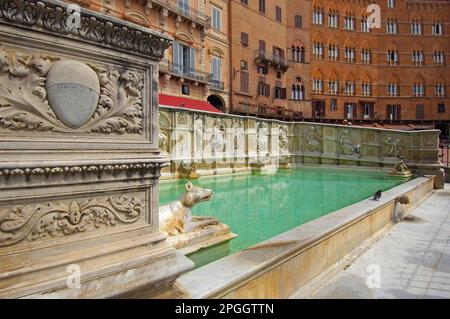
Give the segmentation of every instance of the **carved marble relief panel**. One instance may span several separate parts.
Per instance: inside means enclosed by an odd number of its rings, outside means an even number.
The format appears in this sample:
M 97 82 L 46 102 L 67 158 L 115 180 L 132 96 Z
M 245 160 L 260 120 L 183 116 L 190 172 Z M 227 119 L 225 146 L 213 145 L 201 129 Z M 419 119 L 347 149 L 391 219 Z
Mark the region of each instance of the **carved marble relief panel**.
M 340 156 L 353 157 L 358 157 L 361 153 L 361 137 L 358 133 L 353 130 L 345 128 L 339 129 L 339 133 L 338 148 Z
M 159 118 L 159 135 L 158 133 L 159 141 L 159 148 L 162 153 L 167 155 L 171 153 L 171 139 L 172 131 L 171 126 L 172 128 L 171 122 L 167 113 L 163 112 L 159 112 L 158 114 Z
M 422 141 L 422 148 L 427 149 L 437 149 L 439 145 L 439 140 L 437 136 L 436 135 L 432 135 L 428 134 L 426 135 L 422 135 L 421 139 Z
M 307 152 L 321 152 L 322 150 L 322 130 L 320 127 L 316 126 L 307 126 L 305 127 L 304 136 L 304 151 Z
M 142 70 L 134 70 L 93 62 L 88 62 L 46 54 L 22 51 L 0 47 L 0 132 L 4 134 L 16 134 L 16 132 L 39 132 L 77 134 L 82 133 L 108 135 L 144 135 L 144 118 L 142 89 L 144 85 L 144 74 Z
M 149 191 L 135 191 L 108 195 L 84 197 L 67 199 L 58 199 L 49 201 L 29 202 L 12 205 L 0 205 L 0 248 L 24 242 L 32 242 L 46 240 L 59 237 L 64 237 L 106 229 L 123 225 L 130 225 L 140 223 L 145 223 L 146 219 L 151 220 L 147 212 Z
M 383 134 L 382 141 L 382 156 L 390 158 L 406 158 L 407 154 L 408 146 L 407 139 L 402 136 L 398 134 Z

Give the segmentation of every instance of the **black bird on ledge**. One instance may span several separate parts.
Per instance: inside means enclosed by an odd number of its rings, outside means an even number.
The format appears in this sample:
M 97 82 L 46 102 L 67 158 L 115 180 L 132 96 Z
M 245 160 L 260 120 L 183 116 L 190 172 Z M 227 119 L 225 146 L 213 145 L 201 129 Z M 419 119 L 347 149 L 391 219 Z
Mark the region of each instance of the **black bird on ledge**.
M 374 200 L 378 201 L 381 197 L 382 193 L 382 190 L 379 190 L 374 194 L 373 199 Z

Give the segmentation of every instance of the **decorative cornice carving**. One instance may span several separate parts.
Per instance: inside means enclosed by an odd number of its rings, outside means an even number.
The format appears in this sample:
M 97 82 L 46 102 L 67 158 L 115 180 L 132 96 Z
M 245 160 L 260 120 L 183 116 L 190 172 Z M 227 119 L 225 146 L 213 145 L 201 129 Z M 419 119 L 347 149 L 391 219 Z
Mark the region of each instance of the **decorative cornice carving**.
M 10 177 L 17 175 L 23 175 L 28 177 L 32 176 L 41 175 L 49 176 L 54 175 L 66 175 L 80 173 L 103 174 L 117 174 L 123 171 L 134 171 L 143 174 L 147 173 L 158 174 L 158 170 L 168 165 L 165 163 L 155 162 L 151 163 L 139 162 L 137 163 L 108 164 L 100 165 L 81 165 L 59 166 L 24 167 L 18 168 L 0 168 L 0 176 Z
M 136 52 L 157 59 L 162 59 L 165 51 L 171 44 L 172 40 L 162 34 L 158 34 L 148 29 L 131 24 L 105 15 L 81 8 L 81 28 L 69 28 L 67 25 L 67 19 L 69 15 L 67 8 L 68 4 L 61 1 L 47 0 L 38 1 L 16 0 L 0 0 L 0 22 L 52 33 L 56 35 L 94 43 L 100 45 Z
M 102 226 L 114 226 L 117 224 L 130 224 L 136 222 L 139 218 L 144 210 L 144 200 L 136 196 L 132 196 L 120 195 L 95 198 L 82 201 L 60 202 L 51 202 L 47 204 L 41 205 L 16 206 L 12 208 L 4 209 L 0 209 L 0 247 L 12 245 L 26 239 L 31 241 L 48 236 L 55 237 L 61 237 L 96 229 Z

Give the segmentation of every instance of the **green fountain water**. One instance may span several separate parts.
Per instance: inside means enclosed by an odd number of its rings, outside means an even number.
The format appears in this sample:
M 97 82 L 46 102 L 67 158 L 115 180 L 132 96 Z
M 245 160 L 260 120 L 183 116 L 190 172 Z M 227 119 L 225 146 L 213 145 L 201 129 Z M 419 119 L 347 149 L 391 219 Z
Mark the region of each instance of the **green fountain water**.
M 249 247 L 295 227 L 372 196 L 378 189 L 385 191 L 406 181 L 403 179 L 389 177 L 383 171 L 364 171 L 344 169 L 304 168 L 286 170 L 279 170 L 276 174 L 266 175 L 243 175 L 208 177 L 193 181 L 196 186 L 213 189 L 213 197 L 211 201 L 198 204 L 193 210 L 193 215 L 210 216 L 216 217 L 222 222 L 230 226 L 231 230 L 239 236 L 231 241 L 228 252 L 230 254 Z M 184 190 L 184 186 L 187 180 L 177 180 L 168 182 L 162 182 L 160 188 L 160 205 L 166 204 L 178 198 Z

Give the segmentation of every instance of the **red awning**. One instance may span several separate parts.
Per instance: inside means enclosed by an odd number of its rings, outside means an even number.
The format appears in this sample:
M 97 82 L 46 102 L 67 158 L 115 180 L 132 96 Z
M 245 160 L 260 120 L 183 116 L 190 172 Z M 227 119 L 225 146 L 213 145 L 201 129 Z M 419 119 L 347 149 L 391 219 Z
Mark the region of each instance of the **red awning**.
M 163 106 L 176 107 L 184 108 L 189 109 L 201 111 L 211 112 L 218 113 L 222 113 L 222 112 L 207 102 L 192 99 L 181 97 L 172 96 L 161 94 L 159 94 L 159 105 Z

